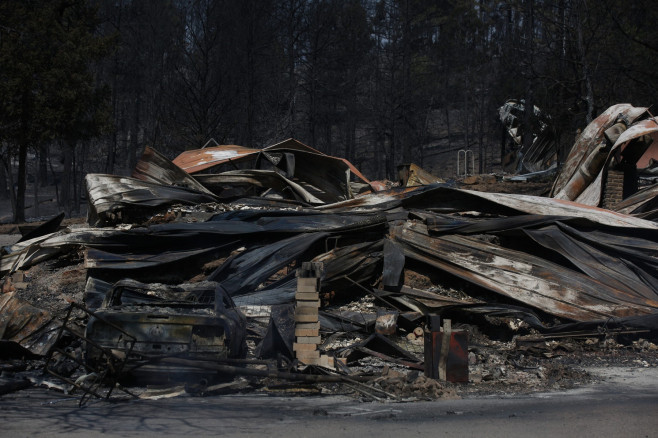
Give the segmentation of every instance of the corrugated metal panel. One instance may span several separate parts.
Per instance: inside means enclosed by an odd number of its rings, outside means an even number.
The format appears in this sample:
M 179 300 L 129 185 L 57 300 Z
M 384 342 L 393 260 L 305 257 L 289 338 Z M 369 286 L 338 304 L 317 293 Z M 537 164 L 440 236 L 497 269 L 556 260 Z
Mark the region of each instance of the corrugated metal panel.
M 220 146 L 212 147 L 201 149 L 185 151 L 173 160 L 173 163 L 190 174 L 196 173 L 202 171 L 219 164 L 243 158 L 257 153 L 261 150 L 235 145 L 222 145 Z
M 595 279 L 533 255 L 504 248 L 469 237 L 452 235 L 434 238 L 428 236 L 426 226 L 409 222 L 390 231 L 392 238 L 403 247 L 406 256 L 428 264 L 484 288 L 560 317 L 581 321 L 614 317 L 649 314 L 658 312 L 658 301 L 652 300 L 615 289 Z
M 300 185 L 286 178 L 282 175 L 274 171 L 253 169 L 251 170 L 237 170 L 224 172 L 220 174 L 196 175 L 197 180 L 205 186 L 209 188 L 219 196 L 222 197 L 221 190 L 215 190 L 214 187 L 224 185 L 242 185 L 246 184 L 266 188 L 272 188 L 280 192 L 288 188 L 291 190 L 297 200 L 316 205 L 324 204 L 324 202 L 306 190 Z
M 658 208 L 658 184 L 653 185 L 648 187 L 635 193 L 616 205 L 615 204 L 614 210 L 624 214 L 640 214 L 648 212 L 655 208 Z
M 645 220 L 615 212 L 569 201 L 528 195 L 479 192 L 442 186 L 438 187 L 427 187 L 408 193 L 401 203 L 407 208 L 418 208 L 435 210 L 443 212 L 476 211 L 483 213 L 498 214 L 510 216 L 521 214 L 532 214 L 579 217 L 590 220 L 595 223 L 617 227 L 632 227 L 648 229 L 658 229 L 658 224 Z
M 246 159 L 254 159 L 258 153 L 262 152 L 283 151 L 288 151 L 309 154 L 314 154 L 327 160 L 339 162 L 347 168 L 352 173 L 361 180 L 366 183 L 371 183 L 355 166 L 346 159 L 328 156 L 294 139 L 288 139 L 279 143 L 260 149 L 256 149 L 233 145 L 225 145 L 183 152 L 172 162 L 181 168 L 191 174 L 197 173 L 215 166 L 233 161 L 237 163 Z
M 471 192 L 472 195 L 491 200 L 498 203 L 518 210 L 528 214 L 557 215 L 565 215 L 584 218 L 600 224 L 621 227 L 633 227 L 651 229 L 658 229 L 658 225 L 656 223 L 600 208 L 583 205 L 575 202 L 525 195 L 476 192 Z
M 206 190 L 201 192 L 190 188 L 159 184 L 132 178 L 99 174 L 88 174 L 85 178 L 89 203 L 88 222 L 92 225 L 102 225 L 120 223 L 128 216 L 142 215 L 146 212 L 152 214 L 162 208 L 175 204 L 183 204 L 190 205 L 217 201 L 216 197 Z
M 642 168 L 648 166 L 651 158 L 658 160 L 658 122 L 654 117 L 639 121 L 622 133 L 613 147 L 613 151 L 620 147 L 622 151 L 627 147 L 631 140 L 647 135 L 652 136 L 653 142 L 646 152 L 641 157 L 636 164 L 638 168 Z
M 621 114 L 630 124 L 646 112 L 647 108 L 641 107 L 636 108 L 628 104 L 619 104 L 610 107 L 587 126 L 577 139 L 568 156 L 553 186 L 550 196 L 553 196 L 561 190 L 578 170 L 585 160 L 592 152 L 604 139 L 604 131 L 611 126 Z
M 174 164 L 160 153 L 150 147 L 146 147 L 145 150 L 137 164 L 132 176 L 135 178 L 152 183 L 164 185 L 173 185 L 187 188 L 212 195 L 205 187 L 178 166 Z
M 33 306 L 20 298 L 14 293 L 0 294 L 0 339 L 15 342 L 35 355 L 45 355 L 55 343 L 61 325 L 60 321 L 55 321 L 51 313 Z

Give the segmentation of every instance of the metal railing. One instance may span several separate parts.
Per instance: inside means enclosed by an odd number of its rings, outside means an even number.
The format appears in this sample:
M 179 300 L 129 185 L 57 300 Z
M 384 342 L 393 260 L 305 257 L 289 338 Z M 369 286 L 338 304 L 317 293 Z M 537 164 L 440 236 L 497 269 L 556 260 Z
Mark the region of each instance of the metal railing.
M 457 152 L 457 176 L 466 176 L 474 174 L 474 155 L 471 149 L 467 150 L 462 149 Z M 469 156 L 470 158 L 470 173 L 469 170 Z M 463 173 L 462 170 L 462 162 L 463 164 Z

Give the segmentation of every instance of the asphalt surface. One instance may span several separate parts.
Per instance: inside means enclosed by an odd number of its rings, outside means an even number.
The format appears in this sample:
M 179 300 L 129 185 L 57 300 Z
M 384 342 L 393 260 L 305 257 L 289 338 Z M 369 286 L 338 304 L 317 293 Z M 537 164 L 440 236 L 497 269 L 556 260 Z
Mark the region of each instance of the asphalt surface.
M 494 437 L 529 436 L 598 437 L 602 436 L 647 437 L 658 436 L 658 368 L 605 368 L 596 371 L 606 380 L 574 390 L 519 396 L 498 396 L 406 403 L 364 403 L 342 396 L 310 396 L 288 397 L 260 395 L 238 395 L 207 397 L 180 397 L 157 400 L 136 400 L 117 402 L 94 401 L 79 409 L 76 398 L 39 388 L 33 388 L 0 397 L 0 437 L 47 437 L 64 435 L 73 437 L 126 436 L 154 437 L 171 436 L 213 436 L 326 437 L 349 436 L 354 438 L 373 437 L 446 436 L 450 437 L 483 436 Z

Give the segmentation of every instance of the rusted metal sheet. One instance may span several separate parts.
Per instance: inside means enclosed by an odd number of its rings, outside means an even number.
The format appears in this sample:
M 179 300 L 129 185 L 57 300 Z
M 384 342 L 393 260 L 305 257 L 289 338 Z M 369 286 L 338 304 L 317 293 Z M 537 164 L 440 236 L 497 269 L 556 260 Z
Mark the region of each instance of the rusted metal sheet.
M 411 193 L 403 201 L 403 205 L 408 208 L 417 208 L 434 209 L 452 212 L 459 211 L 478 211 L 484 213 L 494 213 L 506 215 L 533 214 L 578 217 L 590 220 L 594 223 L 616 227 L 633 227 L 647 229 L 658 229 L 658 224 L 653 222 L 614 212 L 569 201 L 526 195 L 479 192 L 445 187 L 437 187 Z
M 615 317 L 649 314 L 658 312 L 658 300 L 648 299 L 640 295 L 618 290 L 598 280 L 528 253 L 511 250 L 470 237 L 453 235 L 434 238 L 428 236 L 426 226 L 409 222 L 390 230 L 392 238 L 402 246 L 407 257 L 423 262 L 484 288 L 557 316 L 579 321 Z
M 391 188 L 391 184 L 393 184 L 389 181 L 383 180 L 379 180 L 375 181 L 370 181 L 370 186 L 374 192 L 389 190 Z
M 430 331 L 426 330 L 424 334 L 424 370 L 425 376 L 435 379 L 445 380 L 450 382 L 467 383 L 469 379 L 468 368 L 468 333 L 462 330 L 448 331 L 442 331 L 437 327 L 438 317 L 432 317 L 430 325 Z
M 650 214 L 658 208 L 658 184 L 655 184 L 637 192 L 616 205 L 614 206 L 615 211 L 624 214 L 635 215 L 639 217 L 643 217 L 647 214 Z
M 316 244 L 316 251 L 320 253 L 312 261 L 324 263 L 325 271 L 321 286 L 322 292 L 328 293 L 333 291 L 337 295 L 341 295 L 354 286 L 353 282 L 370 282 L 381 273 L 382 253 L 382 240 L 373 242 L 364 242 L 339 248 L 326 252 L 326 247 L 318 250 Z M 293 271 L 276 282 L 261 288 L 256 287 L 232 294 L 237 305 L 246 305 L 256 303 L 267 305 L 287 303 L 293 302 L 296 289 L 296 279 Z M 262 254 L 268 254 L 276 249 L 276 244 L 262 248 L 256 248 L 251 255 L 245 255 L 250 258 L 261 256 L 263 263 L 258 264 L 251 274 L 256 275 L 262 275 L 265 279 L 275 270 L 286 264 L 290 260 L 284 259 L 284 265 L 277 265 L 271 270 L 269 257 L 263 258 Z M 328 236 L 324 242 L 335 244 L 336 240 Z M 290 255 L 300 258 L 302 253 L 296 250 Z M 230 292 L 232 292 L 231 286 L 227 286 Z
M 209 276 L 209 280 L 221 283 L 227 292 L 232 296 L 247 294 L 255 290 L 272 275 L 295 260 L 309 259 L 307 250 L 330 235 L 326 233 L 318 232 L 298 235 L 277 241 L 268 245 L 259 245 L 251 248 L 230 259 Z
M 565 185 L 554 197 L 555 199 L 572 200 L 576 200 L 581 193 L 585 190 L 598 175 L 607 160 L 609 151 L 605 146 L 597 146 L 586 158 L 577 171 Z
M 296 150 L 309 152 L 324 156 L 333 159 L 338 160 L 345 164 L 355 176 L 364 182 L 370 184 L 369 179 L 364 176 L 351 162 L 344 158 L 329 156 L 309 146 L 302 143 L 295 139 L 291 138 L 263 149 L 264 151 L 273 150 L 283 150 L 287 149 L 292 150 Z M 378 190 L 374 187 L 373 185 L 373 190 Z
M 368 179 L 363 175 L 346 159 L 328 156 L 294 139 L 289 139 L 280 143 L 260 149 L 251 149 L 233 145 L 227 146 L 220 146 L 192 151 L 185 151 L 172 162 L 187 172 L 193 174 L 224 164 L 230 163 L 237 164 L 246 161 L 254 161 L 253 166 L 257 166 L 259 160 L 269 161 L 274 168 L 284 167 L 288 178 L 294 177 L 307 182 L 328 193 L 324 202 L 335 202 L 339 200 L 349 199 L 353 197 L 350 186 L 350 174 L 353 174 L 363 182 L 369 183 Z M 270 155 L 278 153 L 294 157 L 294 163 Z
M 161 185 L 174 185 L 178 187 L 185 187 L 205 194 L 214 195 L 194 178 L 178 166 L 173 163 L 157 151 L 147 146 L 144 151 L 133 172 L 132 176 L 137 179 Z
M 223 196 L 224 187 L 227 186 L 233 189 L 242 186 L 254 186 L 263 190 L 271 189 L 276 190 L 281 196 L 290 198 L 310 204 L 315 205 L 320 205 L 325 203 L 300 185 L 290 180 L 277 172 L 266 170 L 250 169 L 252 170 L 241 170 L 229 171 L 218 174 L 200 174 L 195 177 L 203 186 L 209 189 L 221 199 Z M 235 196 L 232 192 L 229 196 Z
M 357 211 L 380 210 L 387 210 L 399 206 L 401 201 L 406 198 L 413 192 L 421 192 L 429 187 L 425 186 L 416 186 L 414 187 L 398 188 L 372 193 L 365 194 L 356 198 L 331 204 L 316 207 L 317 210 L 342 211 Z
M 639 230 L 635 228 L 618 228 L 614 230 L 598 229 L 593 223 L 577 218 L 570 217 L 528 215 L 515 217 L 484 220 L 455 227 L 441 227 L 428 223 L 428 230 L 432 235 L 445 234 L 502 236 L 507 242 L 515 241 L 524 243 L 509 246 L 525 248 L 529 237 L 544 247 L 543 251 L 539 248 L 532 248 L 531 253 L 552 260 L 568 259 L 572 264 L 562 264 L 570 269 L 574 267 L 589 276 L 632 295 L 640 295 L 650 299 L 658 299 L 658 279 L 653 272 L 658 272 L 658 232 L 654 230 Z M 557 257 L 551 256 L 550 251 L 556 252 Z
M 583 132 L 579 135 L 554 183 L 550 196 L 554 196 L 562 189 L 578 170 L 586 159 L 593 151 L 598 146 L 605 141 L 604 134 L 605 130 L 612 126 L 620 116 L 625 119 L 628 125 L 632 124 L 633 122 L 646 113 L 647 108 L 640 107 L 636 108 L 628 104 L 619 104 L 610 107 L 587 126 Z
M 215 252 L 221 247 L 217 246 L 209 246 L 205 248 L 185 250 L 169 250 L 153 251 L 140 254 L 131 253 L 127 254 L 115 253 L 104 251 L 98 249 L 90 248 L 85 251 L 85 269 L 116 270 L 127 271 L 132 270 L 152 268 L 161 268 L 168 265 L 173 267 L 178 263 L 183 263 L 195 257 Z
M 650 229 L 658 229 L 658 224 L 645 220 L 599 208 L 580 204 L 575 202 L 524 195 L 497 194 L 495 193 L 480 193 L 476 195 L 486 199 L 490 199 L 512 208 L 516 208 L 528 214 L 561 215 L 584 218 L 598 224 L 616 227 L 632 227 Z
M 89 207 L 88 212 L 88 221 L 90 225 L 100 226 L 142 220 L 163 208 L 176 204 L 192 205 L 217 201 L 217 198 L 206 190 L 200 191 L 183 187 L 178 187 L 150 182 L 132 178 L 99 174 L 88 174 L 85 178 L 87 189 Z
M 35 355 L 45 355 L 55 343 L 61 323 L 55 320 L 51 312 L 35 307 L 19 298 L 15 292 L 0 294 L 0 339 L 15 342 Z
M 254 156 L 261 150 L 235 145 L 222 145 L 220 146 L 212 147 L 201 149 L 185 151 L 175 158 L 173 163 L 190 174 L 197 173 L 223 163 L 234 161 L 240 161 L 243 157 Z
M 585 274 L 626 294 L 627 299 L 640 296 L 650 300 L 658 301 L 658 281 L 654 278 L 652 283 L 653 272 L 645 272 L 640 263 L 634 263 L 618 251 L 622 248 L 623 243 L 632 243 L 622 237 L 618 238 L 619 246 L 606 246 L 601 242 L 589 238 L 586 234 L 564 224 L 557 224 L 535 230 L 523 230 L 525 234 L 543 246 L 567 258 Z M 652 271 L 658 268 L 658 259 L 652 263 L 651 254 L 645 257 L 645 264 L 649 264 Z M 654 249 L 653 253 L 658 255 L 658 245 L 653 243 Z M 645 245 L 651 245 L 651 241 L 645 241 Z
M 49 235 L 46 235 L 23 242 L 18 243 L 6 248 L 10 251 L 0 257 L 0 273 L 13 272 L 24 267 L 28 267 L 41 261 L 46 260 L 62 252 L 59 248 L 55 248 L 43 250 L 38 246 L 40 241 L 46 240 Z
M 642 168 L 648 166 L 652 158 L 658 160 L 658 130 L 658 122 L 655 117 L 652 117 L 647 119 L 636 122 L 624 132 L 619 137 L 613 147 L 613 150 L 620 148 L 620 152 L 623 154 L 626 147 L 628 147 L 632 140 L 645 136 L 652 136 L 653 142 L 646 151 L 643 152 L 636 163 L 637 167 Z
M 576 202 L 587 205 L 597 206 L 601 204 L 604 181 L 607 174 L 606 170 L 616 164 L 624 162 L 636 166 L 642 166 L 648 164 L 653 157 L 658 157 L 658 148 L 656 140 L 658 137 L 658 124 L 653 117 L 649 119 L 636 121 L 619 135 L 612 146 L 610 147 L 606 158 L 596 175 L 594 181 L 588 183 L 583 191 L 575 199 Z M 647 136 L 650 140 L 647 142 L 643 141 Z M 653 144 L 649 144 L 652 140 Z
M 521 214 L 535 214 L 553 216 L 564 216 L 584 218 L 598 224 L 616 227 L 633 227 L 647 229 L 658 229 L 658 224 L 650 221 L 619 213 L 570 201 L 527 195 L 480 192 L 453 188 L 446 186 L 422 186 L 399 190 L 393 190 L 365 195 L 355 199 L 317 207 L 318 210 L 335 211 L 376 211 L 387 210 L 401 206 L 408 210 L 412 209 L 427 210 L 434 212 L 447 213 L 470 211 L 507 216 L 515 216 Z

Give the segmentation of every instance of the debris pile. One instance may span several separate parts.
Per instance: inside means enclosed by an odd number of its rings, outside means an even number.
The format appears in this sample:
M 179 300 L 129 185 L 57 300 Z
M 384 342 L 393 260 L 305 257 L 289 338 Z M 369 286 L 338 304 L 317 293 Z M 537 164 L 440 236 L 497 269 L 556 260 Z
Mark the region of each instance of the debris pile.
M 511 141 L 510 145 L 506 149 L 504 141 L 502 163 L 504 170 L 510 173 L 524 173 L 523 180 L 554 173 L 556 169 L 557 155 L 557 136 L 551 118 L 534 105 L 531 118 L 526 112 L 526 104 L 524 100 L 508 100 L 499 110 L 499 117 Z
M 478 385 L 492 389 L 524 384 L 544 388 L 584 379 L 584 375 L 555 360 L 612 339 L 616 348 L 629 348 L 646 355 L 651 365 L 658 365 L 652 346 L 658 330 L 658 224 L 642 218 L 559 199 L 464 190 L 429 177 L 414 166 L 402 167 L 403 185 L 368 181 L 346 160 L 325 155 L 292 139 L 263 149 L 223 146 L 185 152 L 172 162 L 148 147 L 131 177 L 87 174 L 88 224 L 59 230 L 60 217 L 31 232 L 30 238 L 5 247 L 0 262 L 7 292 L 0 296 L 3 358 L 45 358 L 47 370 L 87 396 L 110 397 L 98 388 L 109 383 L 133 396 L 149 382 L 173 384 L 171 391 L 142 390 L 145 397 L 265 390 L 303 391 L 309 384 L 325 393 L 348 392 L 372 400 L 451 397 Z M 61 272 L 64 268 L 85 293 L 68 295 L 72 307 L 64 318 L 59 307 L 55 316 L 22 302 L 8 279 L 21 272 L 27 284 L 46 271 Z M 34 298 L 42 291 L 24 288 Z
M 649 219 L 656 217 L 655 163 L 658 158 L 658 142 L 654 141 L 658 135 L 658 122 L 649 112 L 647 108 L 633 106 L 626 104 L 618 104 L 609 108 L 587 126 L 577 139 L 554 183 L 551 194 L 555 198 L 575 201 L 585 205 L 598 206 Z M 654 185 L 638 192 L 640 182 Z

